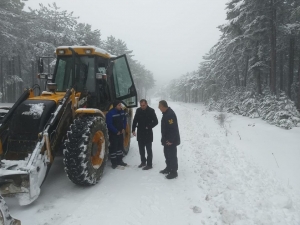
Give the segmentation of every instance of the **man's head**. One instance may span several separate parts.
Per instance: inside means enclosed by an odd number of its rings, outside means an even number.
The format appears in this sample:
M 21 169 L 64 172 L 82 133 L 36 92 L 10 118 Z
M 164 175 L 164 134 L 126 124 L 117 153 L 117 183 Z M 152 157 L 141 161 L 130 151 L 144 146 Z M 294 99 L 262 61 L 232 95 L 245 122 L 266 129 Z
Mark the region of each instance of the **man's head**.
M 122 108 L 122 102 L 119 100 L 117 100 L 113 102 L 113 107 L 118 110 L 121 110 Z
M 159 100 L 159 106 L 158 106 L 161 111 L 161 112 L 165 112 L 168 108 L 168 105 L 166 101 L 165 100 L 161 100 L 160 102 Z
M 140 106 L 142 110 L 145 110 L 147 108 L 148 104 L 147 105 L 147 100 L 143 99 L 141 99 L 140 102 Z

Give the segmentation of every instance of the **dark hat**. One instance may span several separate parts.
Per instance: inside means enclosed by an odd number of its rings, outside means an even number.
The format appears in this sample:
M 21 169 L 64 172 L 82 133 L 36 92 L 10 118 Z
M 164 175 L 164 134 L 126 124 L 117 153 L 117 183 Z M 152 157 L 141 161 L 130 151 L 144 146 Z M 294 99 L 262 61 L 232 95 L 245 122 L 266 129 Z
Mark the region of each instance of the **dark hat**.
M 123 102 L 119 100 L 115 100 L 113 103 L 113 106 L 114 108 L 119 104 Z

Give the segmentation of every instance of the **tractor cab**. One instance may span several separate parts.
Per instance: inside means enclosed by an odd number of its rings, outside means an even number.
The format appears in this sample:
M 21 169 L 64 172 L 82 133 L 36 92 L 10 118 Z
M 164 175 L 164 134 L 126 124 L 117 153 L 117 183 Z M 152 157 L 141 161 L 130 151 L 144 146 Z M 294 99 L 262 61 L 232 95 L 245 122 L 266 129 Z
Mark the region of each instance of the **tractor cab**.
M 77 46 L 67 47 L 62 46 L 57 48 L 56 51 L 57 59 L 53 77 L 48 78 L 48 87 L 49 91 L 61 92 L 65 92 L 69 89 L 74 88 L 78 97 L 78 108 L 97 108 L 103 111 L 107 111 L 113 101 L 117 99 L 122 101 L 127 108 L 137 107 L 137 98 L 136 91 L 126 56 L 125 54 L 117 57 L 110 54 L 104 50 L 91 46 Z M 40 73 L 43 72 L 40 66 Z

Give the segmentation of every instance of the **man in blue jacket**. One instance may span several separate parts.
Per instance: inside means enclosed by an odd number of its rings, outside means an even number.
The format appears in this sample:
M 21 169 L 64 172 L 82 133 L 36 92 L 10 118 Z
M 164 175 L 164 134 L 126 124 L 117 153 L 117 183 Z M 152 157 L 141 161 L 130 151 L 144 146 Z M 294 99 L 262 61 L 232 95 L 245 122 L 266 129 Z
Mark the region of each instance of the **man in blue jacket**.
M 177 118 L 175 112 L 170 108 L 165 100 L 161 100 L 159 103 L 159 108 L 161 111 L 163 115 L 161 121 L 161 131 L 162 135 L 161 142 L 164 147 L 164 153 L 166 161 L 166 168 L 160 171 L 160 173 L 165 174 L 167 174 L 166 178 L 168 179 L 172 179 L 177 177 L 178 175 L 177 170 L 178 170 L 177 147 L 180 143 L 180 137 Z
M 123 162 L 122 157 L 123 159 L 123 152 L 124 146 L 123 139 L 123 135 L 125 131 L 126 125 L 127 123 L 125 113 L 122 109 L 122 102 L 118 100 L 117 100 L 113 102 L 113 107 L 106 115 L 106 122 L 109 133 L 109 137 L 110 145 L 109 149 L 110 151 L 110 157 L 112 165 L 112 168 L 114 169 L 119 165 L 124 166 L 128 165 L 127 164 Z

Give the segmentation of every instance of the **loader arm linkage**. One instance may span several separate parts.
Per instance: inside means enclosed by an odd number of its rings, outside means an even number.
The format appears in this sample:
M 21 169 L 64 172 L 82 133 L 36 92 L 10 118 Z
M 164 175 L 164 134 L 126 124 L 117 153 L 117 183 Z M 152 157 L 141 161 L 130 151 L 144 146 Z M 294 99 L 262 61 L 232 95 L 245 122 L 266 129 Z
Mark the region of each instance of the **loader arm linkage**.
M 16 196 L 18 199 L 20 205 L 28 205 L 38 198 L 40 191 L 40 187 L 46 176 L 48 168 L 51 164 L 53 160 L 53 153 L 55 149 L 61 141 L 62 137 L 62 134 L 56 132 L 57 129 L 59 131 L 65 119 L 63 114 L 71 114 L 71 104 L 70 97 L 74 90 L 68 90 L 64 96 L 59 102 L 59 104 L 56 109 L 51 115 L 42 132 L 38 133 L 38 140 L 33 151 L 23 160 L 1 160 L 0 169 L 0 194 L 1 192 L 0 201 L 0 225 L 1 223 L 1 214 L 5 225 L 18 224 L 10 215 L 8 209 L 2 196 Z M 2 126 L 8 126 L 5 120 L 0 127 L 1 134 L 3 130 Z M 52 135 L 48 135 L 50 131 Z M 9 115 L 9 111 L 7 115 Z M 15 223 L 11 222 L 15 221 Z

